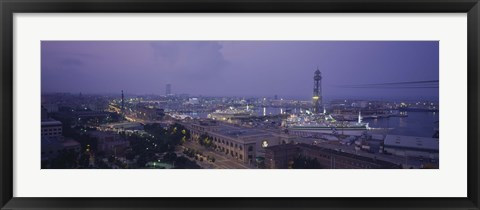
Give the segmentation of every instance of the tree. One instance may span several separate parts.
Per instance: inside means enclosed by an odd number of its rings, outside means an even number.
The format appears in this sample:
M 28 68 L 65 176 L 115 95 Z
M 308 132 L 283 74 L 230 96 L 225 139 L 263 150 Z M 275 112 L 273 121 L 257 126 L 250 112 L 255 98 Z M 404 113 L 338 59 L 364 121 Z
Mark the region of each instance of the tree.
M 115 159 L 116 160 L 115 156 L 112 155 L 108 157 L 109 164 L 110 163 L 114 163 Z
M 125 157 L 126 159 L 131 161 L 134 160 L 135 156 L 135 155 L 132 150 L 130 150 L 126 152 Z
M 51 168 L 58 169 L 62 169 L 75 168 L 77 167 L 77 163 L 76 161 L 78 154 L 73 151 L 74 150 L 68 150 L 64 149 L 59 151 L 57 157 L 52 159 L 50 162 Z
M 169 153 L 168 153 L 163 156 L 163 160 L 167 162 L 172 163 L 177 159 L 177 155 L 175 153 L 171 152 Z
M 320 164 L 316 158 L 312 158 L 300 155 L 293 160 L 292 168 L 297 169 L 318 169 L 322 168 L 320 165 Z
M 184 157 L 178 157 L 175 163 L 175 169 L 200 169 L 201 167 L 194 161 L 192 161 Z
M 89 167 L 89 159 L 90 157 L 88 153 L 84 153 L 80 155 L 79 160 L 79 166 L 83 168 L 85 168 Z
M 147 162 L 146 157 L 144 155 L 140 155 L 138 159 L 137 158 L 137 163 L 138 167 L 143 168 L 144 168 Z
M 209 148 L 213 146 L 213 138 L 209 136 L 205 133 L 201 135 L 200 134 L 199 140 L 199 144 L 205 147 Z

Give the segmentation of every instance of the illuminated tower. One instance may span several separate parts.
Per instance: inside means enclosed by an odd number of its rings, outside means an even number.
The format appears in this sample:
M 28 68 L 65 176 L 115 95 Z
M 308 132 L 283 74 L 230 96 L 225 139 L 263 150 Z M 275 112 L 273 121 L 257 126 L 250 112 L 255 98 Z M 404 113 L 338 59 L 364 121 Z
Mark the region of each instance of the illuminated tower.
M 124 109 L 124 93 L 122 89 L 121 94 L 122 92 L 121 97 L 121 111 L 123 115 Z
M 314 74 L 314 80 L 313 99 L 313 113 L 319 113 L 320 109 L 321 111 L 322 103 L 322 98 L 321 79 L 322 81 L 321 73 L 317 66 L 317 69 Z
M 358 122 L 359 124 L 363 122 L 362 121 L 361 111 L 359 111 L 358 120 Z

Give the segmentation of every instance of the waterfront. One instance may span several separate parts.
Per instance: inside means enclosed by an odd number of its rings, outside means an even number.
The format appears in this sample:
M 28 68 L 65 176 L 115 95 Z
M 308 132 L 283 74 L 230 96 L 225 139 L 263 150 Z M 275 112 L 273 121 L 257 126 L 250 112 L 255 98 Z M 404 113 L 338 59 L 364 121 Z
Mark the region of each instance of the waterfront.
M 372 119 L 363 119 L 363 122 L 369 123 L 369 127 L 374 128 L 385 128 L 385 134 L 401 135 L 408 136 L 431 137 L 435 134 L 438 129 L 439 116 L 439 112 L 415 112 L 412 111 L 408 112 L 402 112 L 409 116 L 403 117 L 391 117 Z M 265 115 L 269 116 L 273 115 L 277 115 L 285 112 L 285 108 L 266 107 Z M 264 116 L 263 108 L 257 108 L 256 113 L 260 116 Z M 300 112 L 296 109 L 292 109 L 291 112 L 295 114 Z
M 403 117 L 392 117 L 372 119 L 363 119 L 363 122 L 369 123 L 369 127 L 374 128 L 384 128 L 384 134 L 386 135 L 390 134 L 395 135 L 414 136 L 423 137 L 432 137 L 436 132 L 438 130 L 439 114 L 438 112 L 417 112 L 412 111 L 408 112 L 402 112 L 409 116 Z M 267 107 L 257 107 L 253 109 L 257 116 L 271 116 L 278 115 L 285 112 L 288 109 L 284 108 Z M 184 113 L 194 118 L 198 118 L 202 119 L 207 118 L 208 113 L 200 113 L 193 112 L 189 113 Z M 296 114 L 300 113 L 300 109 L 289 109 L 292 114 Z

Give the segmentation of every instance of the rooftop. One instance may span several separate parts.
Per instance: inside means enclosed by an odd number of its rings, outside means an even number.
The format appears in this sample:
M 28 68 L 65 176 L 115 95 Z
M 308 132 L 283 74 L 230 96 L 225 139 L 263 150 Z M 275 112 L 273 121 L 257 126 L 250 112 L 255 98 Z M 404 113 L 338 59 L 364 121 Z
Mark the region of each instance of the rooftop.
M 216 130 L 215 132 L 220 134 L 226 136 L 237 138 L 248 137 L 259 136 L 264 135 L 268 135 L 268 133 L 259 130 L 248 128 L 239 127 L 224 125 L 219 125 Z
M 349 153 L 335 150 L 333 149 L 312 145 L 301 143 L 297 144 L 286 144 L 276 145 L 271 147 L 267 147 L 266 150 L 270 150 L 277 153 L 289 149 L 303 150 L 307 149 L 312 150 L 318 152 L 327 153 L 333 155 L 342 156 L 342 157 L 354 159 L 360 161 L 369 162 L 369 163 L 381 165 L 387 168 L 399 168 L 397 167 L 399 166 L 394 163 L 382 160 L 376 158 L 372 158 L 354 154 Z
M 390 135 L 387 135 L 384 141 L 384 144 L 386 147 L 391 146 L 389 147 L 394 147 L 411 148 L 416 149 L 431 150 L 438 151 L 439 149 L 439 139 L 437 138 L 420 137 L 412 136 Z
M 117 133 L 109 131 L 100 131 L 94 130 L 96 131 L 88 131 L 88 134 L 94 137 L 103 137 L 114 136 L 118 135 Z
M 207 122 L 201 121 L 197 123 L 196 124 L 203 127 L 207 127 L 209 131 L 218 134 L 228 137 L 233 138 L 246 138 L 271 135 L 267 132 L 251 128 L 247 128 L 238 126 L 229 125 L 221 123 L 213 122 Z
M 42 121 L 41 124 L 41 126 L 60 126 L 63 124 L 59 121 L 53 120 L 45 120 L 47 121 Z

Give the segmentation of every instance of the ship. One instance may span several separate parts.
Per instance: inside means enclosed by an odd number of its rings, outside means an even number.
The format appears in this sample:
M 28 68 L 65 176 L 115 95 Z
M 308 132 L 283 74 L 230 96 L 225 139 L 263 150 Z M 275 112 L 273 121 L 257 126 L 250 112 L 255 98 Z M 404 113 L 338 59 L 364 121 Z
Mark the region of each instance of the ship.
M 370 128 L 368 123 L 363 123 L 361 115 L 359 112 L 358 121 L 356 122 L 341 121 L 337 121 L 330 115 L 325 114 L 318 116 L 310 116 L 306 115 L 302 116 L 292 116 L 286 121 L 285 127 L 290 131 L 303 131 L 315 133 L 343 134 L 350 135 L 360 135 L 366 132 Z
M 247 107 L 247 109 L 239 109 L 232 107 L 227 108 L 229 109 L 221 110 L 217 110 L 214 112 L 210 113 L 207 117 L 211 119 L 218 120 L 227 120 L 238 119 L 247 118 L 251 117 L 256 116 L 256 113 L 252 110 Z
M 294 130 L 326 130 L 330 131 L 347 130 L 369 130 L 368 123 L 351 123 L 343 124 L 323 123 L 305 123 L 303 124 L 298 124 L 290 126 L 289 129 Z

